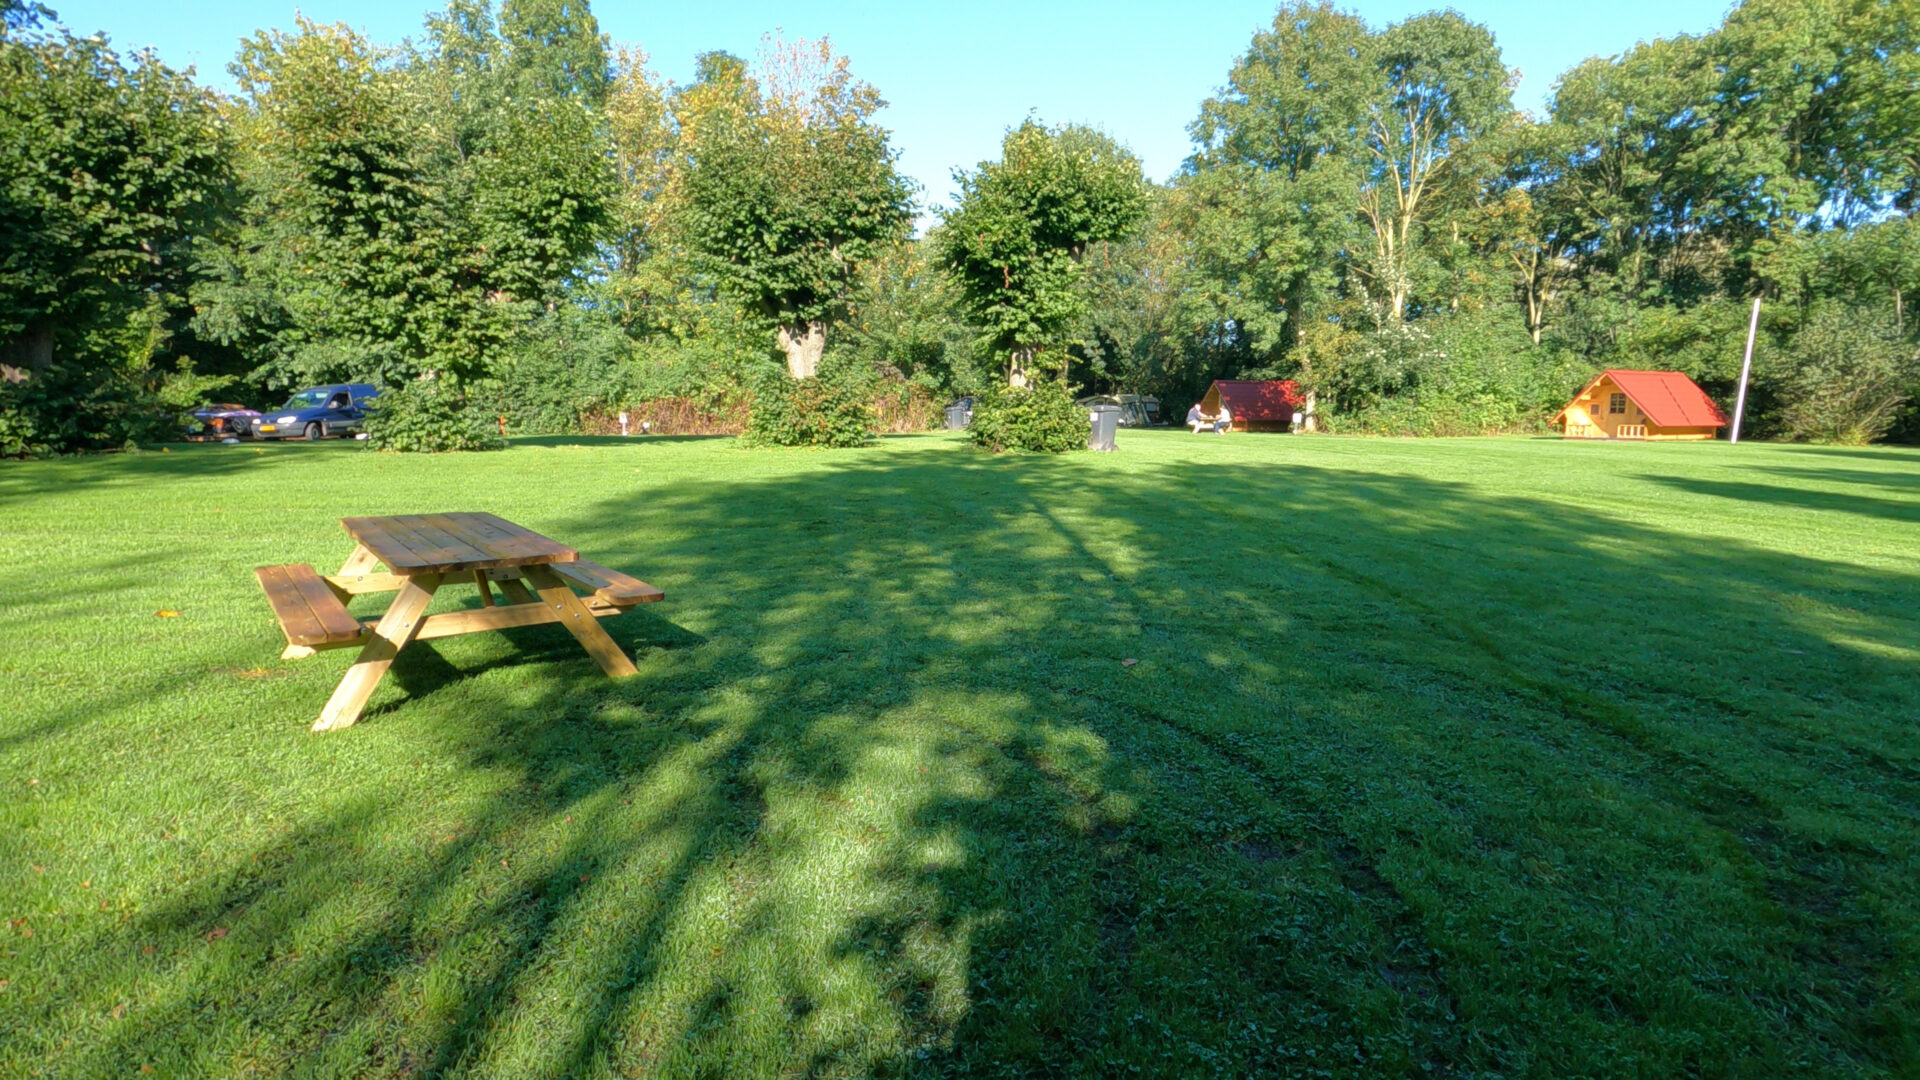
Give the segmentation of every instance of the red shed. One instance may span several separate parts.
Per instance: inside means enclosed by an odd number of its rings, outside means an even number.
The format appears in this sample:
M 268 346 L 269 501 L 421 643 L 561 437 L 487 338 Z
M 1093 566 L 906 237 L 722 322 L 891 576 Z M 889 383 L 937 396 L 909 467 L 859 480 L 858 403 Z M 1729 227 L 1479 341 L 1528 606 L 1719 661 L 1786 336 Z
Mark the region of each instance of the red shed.
M 1223 403 L 1231 414 L 1231 431 L 1289 431 L 1295 412 L 1304 401 L 1295 383 L 1289 380 L 1216 380 L 1210 387 L 1201 404 L 1202 413 L 1217 416 Z
M 1698 385 L 1681 372 L 1608 369 L 1598 375 L 1552 419 L 1561 424 L 1566 438 L 1599 438 L 1659 440 L 1709 440 L 1728 421 L 1723 413 Z

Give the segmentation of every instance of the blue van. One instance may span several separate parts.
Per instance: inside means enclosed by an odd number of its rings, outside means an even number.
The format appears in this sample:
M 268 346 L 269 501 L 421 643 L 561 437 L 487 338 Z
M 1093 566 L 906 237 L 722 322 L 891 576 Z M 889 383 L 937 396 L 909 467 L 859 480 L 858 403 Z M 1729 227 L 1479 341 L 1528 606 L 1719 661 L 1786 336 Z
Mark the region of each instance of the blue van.
M 282 408 L 263 412 L 253 429 L 256 439 L 302 438 L 313 442 L 329 436 L 346 436 L 358 432 L 379 390 L 370 384 L 338 384 L 304 389 L 294 394 Z

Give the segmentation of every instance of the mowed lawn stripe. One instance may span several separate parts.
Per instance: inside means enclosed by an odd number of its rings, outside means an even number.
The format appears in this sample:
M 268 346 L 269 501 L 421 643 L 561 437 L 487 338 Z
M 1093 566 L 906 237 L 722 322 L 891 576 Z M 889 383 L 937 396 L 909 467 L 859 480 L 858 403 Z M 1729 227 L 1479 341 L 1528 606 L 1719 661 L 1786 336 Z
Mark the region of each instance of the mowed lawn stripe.
M 5 467 L 0 534 L 16 557 L 1 573 L 0 672 L 17 691 L 0 709 L 1 1073 L 532 1075 L 1902 1075 L 1920 1068 L 1915 736 L 1920 706 L 1920 456 L 1907 450 L 1195 436 L 1127 431 L 1115 455 L 987 458 L 950 435 L 891 438 L 864 452 L 754 453 L 724 440 L 526 439 L 502 454 L 399 459 L 342 446 L 211 447 Z M 436 641 L 404 653 L 361 725 L 338 737 L 304 731 L 346 660 L 286 664 L 251 567 L 343 558 L 338 518 L 485 506 L 666 590 L 669 599 L 606 623 L 641 674 L 611 682 L 551 627 Z

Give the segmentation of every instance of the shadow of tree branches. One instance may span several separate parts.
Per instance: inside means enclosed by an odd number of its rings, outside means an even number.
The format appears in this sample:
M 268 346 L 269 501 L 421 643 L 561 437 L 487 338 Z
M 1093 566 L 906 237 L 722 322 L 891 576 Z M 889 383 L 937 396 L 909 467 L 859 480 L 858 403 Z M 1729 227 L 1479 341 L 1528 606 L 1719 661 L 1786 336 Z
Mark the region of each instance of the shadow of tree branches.
M 742 1076 L 1897 1074 L 1920 1066 L 1919 913 L 1913 894 L 1920 783 L 1910 717 L 1920 580 L 1730 543 L 1711 546 L 1545 498 L 1492 498 L 1467 485 L 1320 468 L 1191 463 L 1113 472 L 1071 461 L 987 459 L 956 448 L 878 467 L 855 455 L 797 475 L 665 487 L 530 524 L 666 588 L 670 602 L 608 624 L 642 674 L 611 683 L 557 630 L 406 652 L 367 724 L 314 750 L 351 755 L 355 741 L 406 732 L 423 777 L 287 823 L 275 840 L 65 948 L 60 986 L 20 1025 L 76 1032 L 47 1075 L 98 1076 L 152 1066 L 177 1075 Z M 434 803 L 437 769 L 484 777 L 487 795 Z

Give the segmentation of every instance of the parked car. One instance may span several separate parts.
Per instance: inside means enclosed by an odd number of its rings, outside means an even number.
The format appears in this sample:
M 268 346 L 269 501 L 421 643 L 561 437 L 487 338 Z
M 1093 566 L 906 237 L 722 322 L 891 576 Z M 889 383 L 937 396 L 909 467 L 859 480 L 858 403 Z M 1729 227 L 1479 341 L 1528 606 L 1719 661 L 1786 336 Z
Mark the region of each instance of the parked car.
M 312 442 L 328 436 L 352 435 L 359 430 L 379 390 L 369 384 L 338 384 L 305 389 L 295 393 L 281 409 L 264 414 L 254 428 L 255 436 L 262 439 L 302 438 Z
M 1083 409 L 1096 405 L 1106 405 L 1117 406 L 1122 410 L 1118 422 L 1122 427 L 1142 427 L 1158 425 L 1159 421 L 1159 401 L 1155 397 L 1134 394 L 1096 395 L 1080 399 L 1074 403 Z
M 245 438 L 256 426 L 261 416 L 259 412 L 241 405 L 228 403 L 205 405 L 188 414 L 197 426 L 192 433 Z

